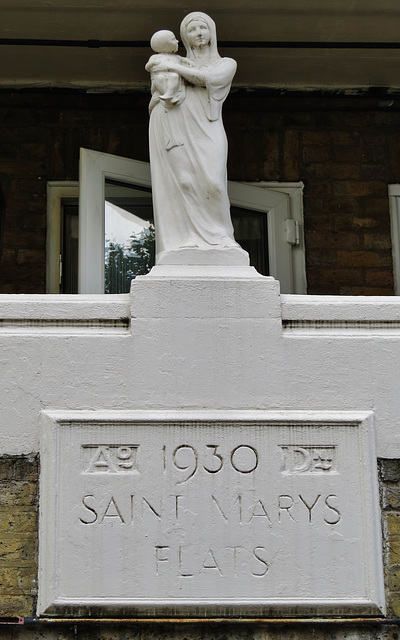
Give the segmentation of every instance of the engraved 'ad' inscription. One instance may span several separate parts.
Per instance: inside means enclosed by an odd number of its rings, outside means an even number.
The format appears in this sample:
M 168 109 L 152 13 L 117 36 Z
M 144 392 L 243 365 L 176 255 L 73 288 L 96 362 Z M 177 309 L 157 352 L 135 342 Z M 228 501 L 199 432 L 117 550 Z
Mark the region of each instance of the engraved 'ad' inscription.
M 138 473 L 137 460 L 137 454 L 139 445 L 130 445 L 126 444 L 122 445 L 110 444 L 105 445 L 86 445 L 81 447 L 82 473 Z
M 282 465 L 281 469 L 283 473 L 291 473 L 295 474 L 308 473 L 337 473 L 336 464 L 336 451 L 337 447 L 335 445 L 321 446 L 282 445 L 281 446 Z

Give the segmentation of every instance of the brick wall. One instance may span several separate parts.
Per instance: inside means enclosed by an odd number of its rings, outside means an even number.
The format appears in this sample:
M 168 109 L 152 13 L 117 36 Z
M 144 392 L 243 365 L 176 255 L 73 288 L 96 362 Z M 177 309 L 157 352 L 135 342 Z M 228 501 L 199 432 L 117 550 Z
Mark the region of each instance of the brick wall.
M 2 616 L 32 616 L 34 611 L 36 596 L 38 541 L 38 459 L 33 457 L 4 457 L 0 458 L 0 622 Z
M 379 110 L 377 100 L 364 98 L 309 96 L 256 97 L 237 96 L 229 102 L 225 111 L 225 121 L 230 141 L 229 173 L 232 180 L 267 180 L 290 181 L 302 180 L 305 184 L 304 199 L 306 254 L 308 289 L 309 294 L 388 295 L 393 294 L 393 286 L 390 227 L 387 190 L 388 184 L 400 182 L 400 120 L 399 105 L 395 102 L 391 110 Z
M 353 621 L 347 624 L 345 620 L 310 624 L 273 622 L 266 624 L 241 624 L 236 626 L 231 623 L 194 624 L 190 625 L 177 624 L 163 625 L 153 623 L 119 626 L 81 623 L 79 638 L 148 638 L 171 637 L 213 639 L 217 636 L 258 640 L 308 639 L 349 638 L 353 640 L 374 638 L 399 640 L 400 631 L 400 460 L 378 460 L 378 468 L 381 494 L 387 612 L 388 624 Z M 0 616 L 24 616 L 30 618 L 35 616 L 37 568 L 37 529 L 39 464 L 37 457 L 13 456 L 0 457 Z M 77 638 L 77 633 L 73 624 L 52 626 L 45 622 L 46 631 L 39 625 L 28 620 L 23 627 L 6 628 L 0 624 L 0 638 Z M 399 622 L 395 625 L 394 618 L 399 618 Z
M 46 291 L 45 274 L 46 230 L 46 185 L 49 180 L 79 180 L 79 148 L 83 147 L 148 161 L 147 142 L 147 98 L 130 96 L 89 96 L 78 94 L 0 92 L 0 182 L 6 202 L 3 254 L 0 264 L 0 293 L 42 293 Z
M 385 575 L 387 594 L 388 616 L 400 617 L 400 460 L 381 460 L 379 466 L 383 523 Z
M 230 94 L 224 109 L 224 118 L 230 146 L 228 169 L 230 180 L 249 180 L 304 181 L 305 228 L 308 292 L 312 294 L 393 294 L 393 284 L 387 184 L 400 182 L 400 100 L 395 99 L 391 108 L 379 108 L 379 101 L 373 97 L 271 95 L 241 91 Z M 0 265 L 0 293 L 43 293 L 45 289 L 46 186 L 48 180 L 78 180 L 79 146 L 147 161 L 148 96 L 144 94 L 91 95 L 47 91 L 41 92 L 0 92 L 0 182 L 6 201 L 6 213 L 3 256 Z
M 62 623 L 29 620 L 35 615 L 37 555 L 38 462 L 36 458 L 19 456 L 14 458 L 4 457 L 0 459 L 0 638 L 10 640 L 78 640 L 157 640 L 161 638 L 179 640 L 214 640 L 218 638 L 250 640 L 346 640 L 398 640 L 400 636 L 400 623 L 394 623 L 393 618 L 400 614 L 400 460 L 381 460 L 379 464 L 385 538 L 385 559 L 388 611 L 388 623 L 336 620 L 319 623 L 315 621 L 298 623 L 277 621 L 268 623 L 172 623 L 168 624 L 152 623 L 93 623 L 75 621 Z M 24 625 L 19 626 L 2 624 L 2 616 L 27 616 Z

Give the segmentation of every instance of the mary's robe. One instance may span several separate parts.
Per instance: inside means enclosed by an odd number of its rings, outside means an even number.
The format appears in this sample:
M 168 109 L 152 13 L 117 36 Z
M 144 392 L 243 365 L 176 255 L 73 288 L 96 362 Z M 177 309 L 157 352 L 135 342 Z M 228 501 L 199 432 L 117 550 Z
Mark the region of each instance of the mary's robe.
M 227 190 L 226 162 L 227 158 L 227 141 L 222 121 L 221 111 L 223 102 L 228 94 L 236 68 L 236 62 L 229 58 L 219 58 L 200 68 L 206 77 L 206 87 L 186 85 L 186 98 L 178 105 L 169 105 L 160 101 L 154 95 L 150 121 L 150 155 L 157 253 L 189 247 L 204 249 L 221 249 L 238 246 L 234 239 Z

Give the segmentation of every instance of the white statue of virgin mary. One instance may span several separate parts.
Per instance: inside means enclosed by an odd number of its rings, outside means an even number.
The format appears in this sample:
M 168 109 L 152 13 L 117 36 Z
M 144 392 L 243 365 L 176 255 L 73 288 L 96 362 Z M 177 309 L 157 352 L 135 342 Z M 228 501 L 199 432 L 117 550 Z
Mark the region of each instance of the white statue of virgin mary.
M 221 111 L 223 103 L 229 92 L 232 80 L 236 71 L 236 62 L 229 58 L 221 58 L 218 52 L 215 23 L 209 16 L 201 12 L 193 12 L 186 16 L 181 24 L 181 38 L 186 50 L 186 63 L 181 63 L 178 55 L 170 55 L 164 59 L 160 54 L 158 62 L 152 66 L 152 73 L 165 73 L 178 74 L 182 80 L 184 88 L 179 100 L 168 100 L 153 87 L 149 132 L 150 146 L 150 158 L 156 238 L 157 264 L 248 264 L 248 255 L 234 240 L 227 189 L 227 138 L 223 127 Z

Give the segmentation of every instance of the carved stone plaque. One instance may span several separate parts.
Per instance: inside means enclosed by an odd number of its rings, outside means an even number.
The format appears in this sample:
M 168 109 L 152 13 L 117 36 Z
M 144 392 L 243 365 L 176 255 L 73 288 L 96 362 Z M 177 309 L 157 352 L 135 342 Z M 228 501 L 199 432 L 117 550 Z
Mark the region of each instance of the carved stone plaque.
M 370 417 L 366 414 L 272 414 L 264 412 L 140 413 L 111 412 L 107 414 L 79 413 L 46 413 L 43 418 L 40 545 L 40 587 L 38 611 L 39 615 L 127 615 L 131 617 L 158 616 L 251 616 L 376 614 L 383 609 L 381 551 L 377 498 L 375 482 L 376 466 L 372 448 Z

